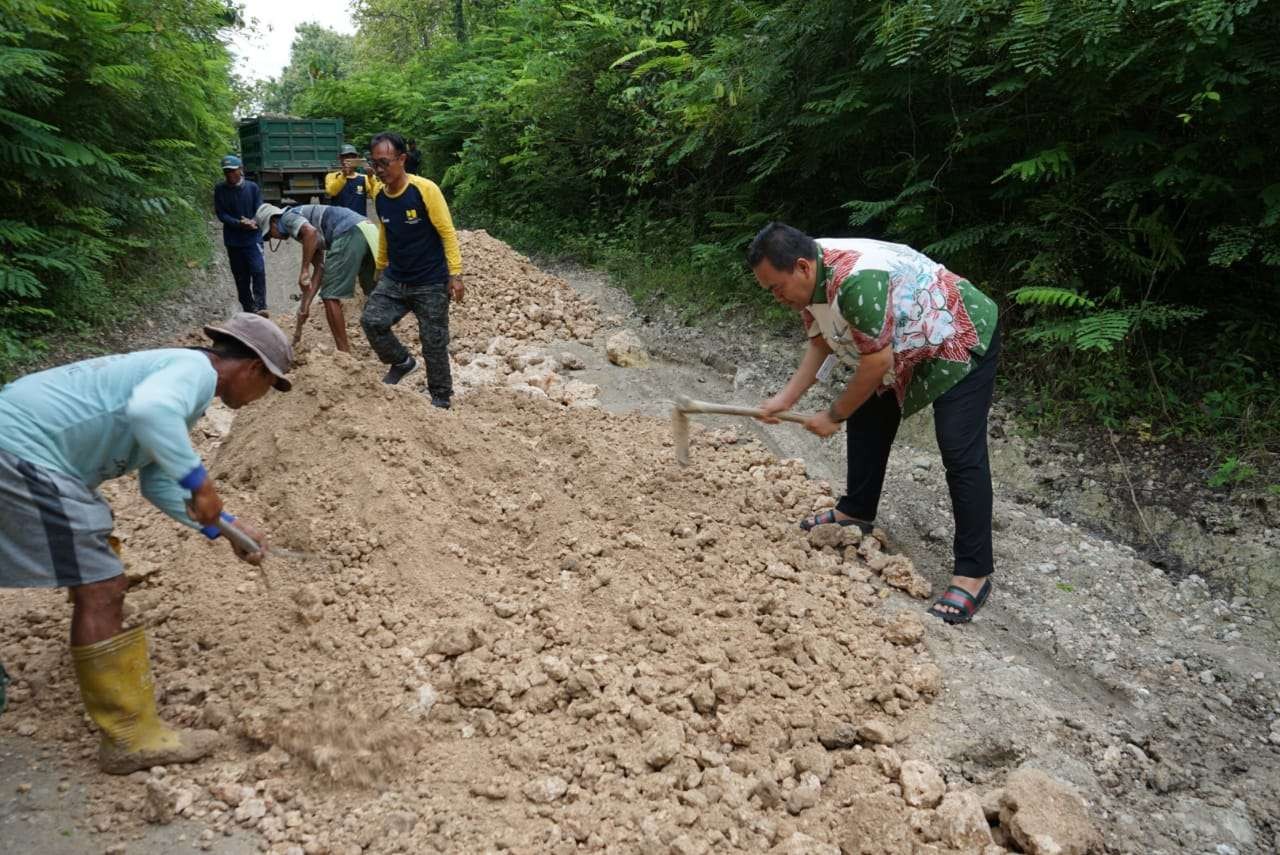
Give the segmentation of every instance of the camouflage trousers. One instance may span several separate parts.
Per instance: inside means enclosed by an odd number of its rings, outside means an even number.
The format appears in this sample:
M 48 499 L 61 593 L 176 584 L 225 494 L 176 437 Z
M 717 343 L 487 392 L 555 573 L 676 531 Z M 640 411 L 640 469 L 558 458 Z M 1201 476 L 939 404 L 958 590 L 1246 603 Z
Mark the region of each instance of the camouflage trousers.
M 449 308 L 450 298 L 447 283 L 420 285 L 407 285 L 390 280 L 384 276 L 369 296 L 361 318 L 361 324 L 370 344 L 382 363 L 390 365 L 403 363 L 411 354 L 390 329 L 408 313 L 413 312 L 418 321 L 420 341 L 426 369 L 428 390 L 432 398 L 450 399 L 453 392 L 448 347 L 449 341 Z

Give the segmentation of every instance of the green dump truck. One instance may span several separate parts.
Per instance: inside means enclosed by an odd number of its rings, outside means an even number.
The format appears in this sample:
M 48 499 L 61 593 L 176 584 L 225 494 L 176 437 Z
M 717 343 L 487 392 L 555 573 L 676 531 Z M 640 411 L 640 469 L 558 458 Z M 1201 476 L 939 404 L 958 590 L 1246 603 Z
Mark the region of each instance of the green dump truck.
M 307 119 L 265 116 L 242 119 L 239 123 L 239 135 L 245 175 L 260 185 L 264 202 L 302 204 L 325 201 L 324 178 L 326 173 L 339 169 L 339 151 L 343 141 L 343 120 L 339 118 Z

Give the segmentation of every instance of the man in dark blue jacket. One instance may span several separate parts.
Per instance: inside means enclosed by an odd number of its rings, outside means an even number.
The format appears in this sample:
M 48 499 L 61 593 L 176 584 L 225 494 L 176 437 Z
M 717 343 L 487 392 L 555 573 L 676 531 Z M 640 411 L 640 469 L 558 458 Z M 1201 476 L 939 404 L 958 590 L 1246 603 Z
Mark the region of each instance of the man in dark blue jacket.
M 243 176 L 241 159 L 234 155 L 226 155 L 221 163 L 226 181 L 214 187 L 214 207 L 217 217 L 223 224 L 223 236 L 242 311 L 267 315 L 265 268 L 261 234 L 253 217 L 263 200 L 258 185 Z

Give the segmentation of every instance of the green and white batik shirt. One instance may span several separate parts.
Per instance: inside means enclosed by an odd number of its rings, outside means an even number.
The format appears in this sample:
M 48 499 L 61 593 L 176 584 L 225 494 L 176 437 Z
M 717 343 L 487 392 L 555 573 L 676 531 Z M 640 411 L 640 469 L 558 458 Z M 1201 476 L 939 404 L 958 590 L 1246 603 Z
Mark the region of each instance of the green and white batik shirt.
M 893 349 L 894 369 L 885 375 L 880 393 L 894 391 L 905 418 L 921 410 L 965 377 L 971 369 L 974 356 L 985 354 L 998 323 L 998 308 L 992 300 L 968 282 L 921 253 L 904 245 L 865 239 L 819 239 L 822 252 L 813 299 L 802 315 L 809 336 L 822 335 L 841 361 L 854 362 L 858 355 L 877 352 L 890 345 Z

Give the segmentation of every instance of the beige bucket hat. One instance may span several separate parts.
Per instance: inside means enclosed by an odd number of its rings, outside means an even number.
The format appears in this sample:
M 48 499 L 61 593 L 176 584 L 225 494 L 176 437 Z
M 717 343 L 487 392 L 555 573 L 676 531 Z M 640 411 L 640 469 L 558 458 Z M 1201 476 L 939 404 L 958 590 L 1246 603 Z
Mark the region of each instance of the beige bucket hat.
M 282 392 L 289 392 L 293 385 L 285 375 L 292 367 L 294 356 L 292 347 L 286 335 L 274 322 L 255 314 L 241 312 L 220 325 L 208 325 L 203 328 L 206 335 L 216 341 L 219 337 L 229 337 L 241 343 L 253 351 L 276 378 L 274 388 Z
M 265 239 L 269 231 L 271 218 L 283 213 L 282 209 L 268 203 L 262 203 L 255 212 L 254 218 L 261 236 Z

